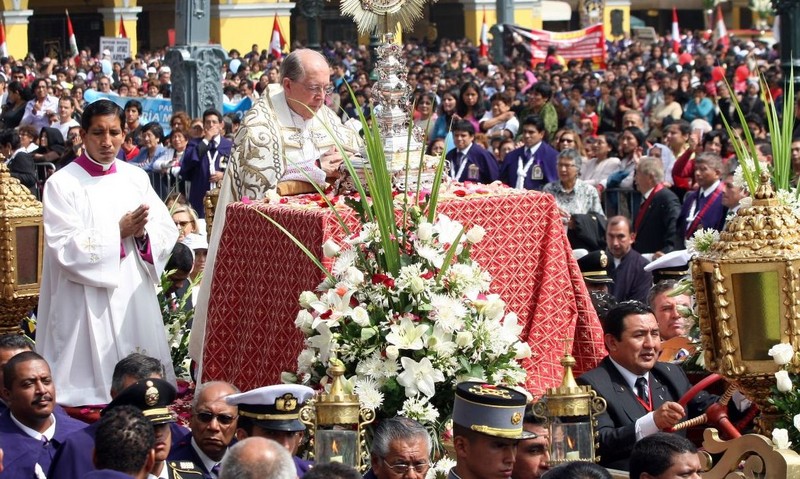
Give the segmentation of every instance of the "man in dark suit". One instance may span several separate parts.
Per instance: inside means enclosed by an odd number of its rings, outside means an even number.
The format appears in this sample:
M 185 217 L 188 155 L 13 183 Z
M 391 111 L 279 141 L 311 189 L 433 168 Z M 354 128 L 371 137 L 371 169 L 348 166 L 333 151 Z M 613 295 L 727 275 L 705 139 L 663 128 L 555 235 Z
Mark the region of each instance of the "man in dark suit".
M 239 392 L 235 387 L 225 382 L 216 381 L 200 384 L 195 393 L 195 401 L 190 422 L 191 432 L 175 443 L 168 457 L 168 461 L 189 461 L 194 463 L 197 469 L 201 471 L 205 479 L 214 479 L 218 476 L 222 460 L 233 440 L 237 427 L 238 410 L 236 406 L 227 404 L 225 398 L 230 395 Z
M 232 141 L 222 136 L 223 128 L 222 114 L 214 108 L 204 111 L 203 115 L 204 133 L 203 138 L 190 142 L 184 154 L 180 175 L 185 180 L 191 182 L 189 202 L 198 214 L 200 218 L 204 218 L 205 212 L 203 203 L 204 195 L 218 183 L 222 181 L 224 172 L 231 154 Z
M 498 162 L 493 154 L 474 142 L 475 132 L 474 126 L 468 121 L 464 120 L 454 121 L 452 129 L 455 148 L 446 154 L 446 158 L 450 165 L 449 177 L 456 181 L 462 182 L 467 181 L 488 184 L 494 182 L 498 177 Z
M 624 302 L 611 309 L 603 322 L 604 339 L 608 355 L 597 367 L 578 377 L 578 383 L 591 386 L 607 403 L 606 411 L 598 417 L 599 448 L 600 464 L 609 468 L 628 470 L 630 454 L 636 441 L 660 431 L 668 430 L 687 417 L 687 411 L 677 401 L 692 387 L 680 366 L 657 361 L 661 343 L 658 324 L 651 309 L 640 302 Z M 702 391 L 688 405 L 688 417 L 695 417 L 717 399 Z
M 558 152 L 544 141 L 546 134 L 544 122 L 540 116 L 529 116 L 523 120 L 521 131 L 522 135 L 523 147 L 513 150 L 506 155 L 500 173 L 500 181 L 514 188 L 541 191 L 546 184 L 558 180 L 557 161 Z
M 695 182 L 699 186 L 698 190 L 690 192 L 686 195 L 677 223 L 677 230 L 680 243 L 678 248 L 683 250 L 685 240 L 691 238 L 696 231 L 702 228 L 708 228 L 721 231 L 724 226 L 726 215 L 726 209 L 723 203 L 724 186 L 720 180 L 723 167 L 721 158 L 718 154 L 710 152 L 703 152 L 696 157 L 695 164 Z
M 608 266 L 609 275 L 614 282 L 609 287 L 609 291 L 618 301 L 637 300 L 642 302 L 646 301 L 649 290 L 653 283 L 652 274 L 643 270 L 648 262 L 641 254 L 632 248 L 632 244 L 635 238 L 629 219 L 623 216 L 616 216 L 609 219 L 606 232 L 606 239 L 611 260 Z
M 44 477 L 58 448 L 69 434 L 82 428 L 85 424 L 66 415 L 53 415 L 56 404 L 56 391 L 48 363 L 37 352 L 25 351 L 13 356 L 3 368 L 3 393 L 7 400 L 9 409 L 0 416 L 0 446 L 4 453 L 3 463 L 4 469 L 3 477 L 16 478 Z
M 635 172 L 635 180 L 638 191 L 642 194 L 643 202 L 639 209 L 634 222 L 635 241 L 632 247 L 641 254 L 651 253 L 656 258 L 675 249 L 676 239 L 676 222 L 681 209 L 680 202 L 675 194 L 661 183 L 664 174 L 661 161 L 653 158 L 644 158 L 639 162 Z
M 30 190 L 32 194 L 36 194 L 36 189 L 37 175 L 33 156 L 25 151 L 21 146 L 19 134 L 12 129 L 0 130 L 0 151 L 6 159 L 6 164 L 10 172 L 11 176 L 19 180 L 21 184 L 25 186 Z

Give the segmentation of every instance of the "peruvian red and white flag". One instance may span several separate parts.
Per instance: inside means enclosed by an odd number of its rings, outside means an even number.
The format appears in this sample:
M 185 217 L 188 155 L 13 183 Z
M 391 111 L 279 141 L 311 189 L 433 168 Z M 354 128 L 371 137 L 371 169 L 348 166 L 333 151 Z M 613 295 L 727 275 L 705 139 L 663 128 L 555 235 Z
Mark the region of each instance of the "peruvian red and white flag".
M 730 42 L 721 9 L 721 7 L 717 4 L 717 8 L 716 35 L 716 42 L 723 44 L 727 50 Z
M 488 57 L 488 26 L 486 20 L 486 12 L 484 8 L 483 13 L 482 26 L 480 36 L 480 46 L 479 55 L 482 57 Z
M 274 58 L 281 58 L 286 42 L 281 32 L 277 14 L 276 12 L 274 19 L 273 29 L 272 32 L 270 46 L 270 52 Z
M 4 22 L 0 22 L 0 57 L 7 57 L 9 56 L 8 52 L 6 36 Z
M 127 38 L 127 35 L 122 15 L 120 17 L 118 38 Z
M 673 51 L 678 54 L 680 46 L 680 34 L 676 7 L 673 7 L 672 14 L 672 29 L 671 33 L 672 39 Z
M 67 28 L 69 48 L 69 56 L 72 58 L 77 58 L 80 53 L 78 49 L 76 38 L 68 11 L 67 9 L 66 13 L 67 21 Z

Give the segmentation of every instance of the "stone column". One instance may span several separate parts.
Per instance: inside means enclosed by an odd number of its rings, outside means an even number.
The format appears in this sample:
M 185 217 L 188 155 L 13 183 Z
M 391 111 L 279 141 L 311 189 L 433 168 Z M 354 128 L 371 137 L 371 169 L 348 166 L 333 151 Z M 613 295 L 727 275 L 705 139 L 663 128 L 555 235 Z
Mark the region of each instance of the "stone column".
M 165 60 L 172 70 L 172 87 L 171 98 L 174 112 L 185 111 L 194 118 L 200 118 L 204 110 L 212 107 L 222 112 L 222 66 L 227 57 L 226 51 L 217 45 L 209 45 L 210 19 L 210 4 L 204 0 L 176 0 L 176 47 L 168 50 Z
M 2 16 L 5 24 L 6 39 L 9 55 L 22 60 L 28 52 L 28 31 L 29 17 L 33 15 L 33 10 L 27 9 L 15 9 L 2 12 Z
M 324 8 L 324 0 L 299 0 L 296 7 L 300 16 L 306 18 L 307 28 L 307 47 L 316 50 L 321 50 L 320 39 L 320 29 L 319 18 Z
M 142 12 L 142 6 L 135 6 L 133 7 L 122 7 L 100 8 L 97 10 L 103 16 L 104 36 L 109 37 L 117 37 L 119 33 L 119 22 L 121 17 L 125 27 L 127 38 L 130 39 L 131 56 L 135 55 L 138 49 L 138 39 L 136 26 L 138 19 L 138 14 Z
M 795 27 L 800 21 L 800 3 L 796 0 L 773 0 L 773 4 L 777 15 L 780 15 L 779 38 L 781 57 L 781 65 L 786 81 L 795 81 L 795 92 L 800 91 L 800 29 Z M 794 78 L 791 77 L 792 68 L 794 71 Z

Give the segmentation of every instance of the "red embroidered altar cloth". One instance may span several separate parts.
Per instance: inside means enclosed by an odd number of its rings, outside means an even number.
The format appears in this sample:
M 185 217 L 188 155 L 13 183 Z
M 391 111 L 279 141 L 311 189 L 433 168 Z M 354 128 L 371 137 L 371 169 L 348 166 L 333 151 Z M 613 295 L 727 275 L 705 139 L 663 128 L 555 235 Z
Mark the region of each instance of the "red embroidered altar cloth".
M 332 237 L 342 237 L 341 229 L 333 213 L 304 196 L 284 200 L 285 204 L 235 203 L 228 206 L 226 221 L 216 261 L 206 328 L 203 380 L 226 380 L 243 390 L 279 383 L 281 371 L 293 371 L 305 337 L 293 324 L 299 308 L 298 297 L 303 290 L 314 290 L 324 276 L 293 242 L 258 213 L 256 208 L 281 224 L 321 259 L 323 242 Z M 492 277 L 491 293 L 498 293 L 507 304 L 506 312 L 515 311 L 524 327 L 521 337 L 532 347 L 532 357 L 522 362 L 528 372 L 526 388 L 534 395 L 543 395 L 545 388 L 560 385 L 562 370 L 560 361 L 564 351 L 564 338 L 574 338 L 572 353 L 576 360 L 575 375 L 593 367 L 605 355 L 601 328 L 568 243 L 554 199 L 548 194 L 507 190 L 487 194 L 443 195 L 437 211 L 463 223 L 466 229 L 477 223 L 487 229 L 485 239 L 473 247 L 472 256 Z M 353 212 L 346 207 L 339 211 L 351 225 L 356 223 Z

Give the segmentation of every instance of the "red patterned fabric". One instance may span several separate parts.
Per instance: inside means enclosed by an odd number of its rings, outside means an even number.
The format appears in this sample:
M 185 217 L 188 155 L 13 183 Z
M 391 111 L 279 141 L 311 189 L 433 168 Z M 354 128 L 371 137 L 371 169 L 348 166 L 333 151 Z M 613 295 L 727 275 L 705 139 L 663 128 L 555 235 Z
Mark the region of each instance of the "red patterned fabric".
M 228 206 L 226 223 L 217 257 L 209 307 L 204 356 L 204 380 L 227 380 L 244 390 L 280 382 L 280 372 L 296 370 L 296 359 L 303 346 L 303 334 L 294 327 L 300 291 L 315 289 L 324 276 L 294 243 L 261 215 L 268 215 L 292 233 L 318 257 L 322 257 L 321 245 L 327 238 L 341 236 L 341 228 L 332 212 L 313 206 L 303 208 L 287 205 L 234 203 Z M 492 293 L 498 293 L 507 304 L 506 310 L 516 312 L 524 329 L 521 337 L 530 344 L 534 356 L 523 364 L 528 371 L 527 388 L 534 395 L 541 395 L 546 388 L 560 385 L 562 370 L 560 363 L 567 339 L 573 339 L 572 352 L 576 359 L 576 374 L 594 367 L 605 354 L 602 343 L 602 331 L 569 246 L 555 202 L 550 195 L 532 192 L 520 194 L 492 195 L 441 200 L 438 211 L 464 224 L 468 228 L 477 223 L 487 229 L 485 239 L 473 248 L 473 258 L 492 275 Z M 341 212 L 350 224 L 355 222 L 351 211 Z

